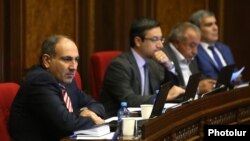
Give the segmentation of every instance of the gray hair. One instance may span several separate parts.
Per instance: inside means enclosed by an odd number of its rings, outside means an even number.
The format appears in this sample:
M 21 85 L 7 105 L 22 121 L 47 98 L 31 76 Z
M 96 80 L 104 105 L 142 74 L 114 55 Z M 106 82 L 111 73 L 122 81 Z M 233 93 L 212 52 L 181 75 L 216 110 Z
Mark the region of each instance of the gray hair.
M 183 22 L 185 23 L 180 23 L 173 27 L 170 32 L 169 37 L 169 41 L 173 43 L 174 42 L 178 41 L 179 42 L 183 42 L 181 41 L 185 40 L 185 34 L 186 30 L 190 28 L 192 29 L 199 34 L 200 34 L 200 29 L 195 25 L 189 22 Z
M 189 17 L 189 22 L 190 22 L 194 24 L 199 27 L 200 27 L 200 26 L 202 19 L 205 19 L 203 18 L 212 16 L 214 17 L 215 16 L 213 12 L 205 10 L 199 10 L 197 11 L 191 15 L 190 19 Z

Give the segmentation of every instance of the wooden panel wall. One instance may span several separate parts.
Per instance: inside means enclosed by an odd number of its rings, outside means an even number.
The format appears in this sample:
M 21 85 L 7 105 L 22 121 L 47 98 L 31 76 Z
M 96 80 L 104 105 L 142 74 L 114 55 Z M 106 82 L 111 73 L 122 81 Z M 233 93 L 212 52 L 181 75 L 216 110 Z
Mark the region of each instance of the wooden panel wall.
M 3 72 L 4 65 L 4 61 L 3 63 L 4 59 L 3 53 L 4 51 L 4 38 L 3 40 L 4 36 L 4 22 L 0 22 L 0 82 L 4 81 L 4 70 Z M 0 21 L 4 21 L 4 1 L 2 0 L 0 2 Z
M 224 20 L 224 40 L 231 48 L 234 55 L 236 61 L 236 65 L 239 67 L 245 66 L 247 68 L 246 69 L 243 73 L 243 78 L 246 82 L 250 80 L 250 60 L 249 62 L 250 56 L 249 58 L 250 50 L 249 42 L 250 38 L 249 36 L 250 30 L 250 15 L 249 17 L 250 11 L 249 7 L 250 5 L 250 1 L 245 1 L 241 0 L 241 1 L 236 3 L 235 0 L 225 0 L 224 5 L 225 3 L 224 10 L 224 16 L 223 14 Z
M 138 16 L 147 16 L 155 18 L 161 23 L 164 36 L 167 37 L 171 27 L 177 23 L 187 20 L 191 13 L 199 9 L 205 8 L 214 10 L 220 17 L 219 25 L 225 33 L 221 32 L 226 43 L 230 44 L 235 53 L 235 57 L 240 66 L 244 64 L 250 68 L 242 54 L 247 55 L 247 34 L 249 30 L 247 25 L 250 24 L 250 21 L 245 19 L 241 22 L 237 22 L 242 16 L 241 9 L 247 9 L 247 4 L 236 3 L 235 1 L 231 0 L 226 1 L 222 0 L 168 0 L 78 0 L 45 0 L 41 1 L 27 0 L 4 0 L 0 2 L 0 18 L 3 22 L 0 25 L 0 68 L 0 81 L 11 81 L 20 82 L 27 68 L 37 62 L 39 50 L 42 42 L 46 37 L 52 34 L 64 34 L 75 40 L 79 48 L 81 59 L 79 66 L 79 71 L 83 79 L 84 88 L 88 91 L 90 88 L 88 71 L 89 59 L 92 53 L 103 50 L 125 50 L 129 47 L 128 38 L 129 27 L 133 19 Z M 247 10 L 243 15 L 247 17 Z M 240 50 L 238 44 L 243 47 Z
M 194 0 L 157 0 L 155 6 L 155 16 L 158 21 L 160 21 L 163 33 L 166 38 L 167 38 L 170 31 L 173 26 L 178 23 L 182 22 L 187 21 L 193 12 L 200 9 L 207 9 L 208 5 L 207 4 L 207 0 L 198 0 L 200 1 Z
M 48 0 L 39 1 L 30 0 L 26 0 L 24 4 L 25 9 L 23 14 L 24 16 L 24 23 L 23 27 L 24 29 L 23 33 L 24 39 L 24 48 L 25 60 L 24 64 L 25 64 L 24 68 L 29 68 L 32 64 L 36 63 L 35 60 L 38 60 L 39 53 L 41 44 L 44 39 L 48 36 L 55 34 L 62 34 L 66 35 L 75 40 L 78 35 L 78 27 L 77 29 L 78 24 L 76 21 L 78 12 L 76 7 L 79 1 L 75 0 L 52 0 L 54 1 Z

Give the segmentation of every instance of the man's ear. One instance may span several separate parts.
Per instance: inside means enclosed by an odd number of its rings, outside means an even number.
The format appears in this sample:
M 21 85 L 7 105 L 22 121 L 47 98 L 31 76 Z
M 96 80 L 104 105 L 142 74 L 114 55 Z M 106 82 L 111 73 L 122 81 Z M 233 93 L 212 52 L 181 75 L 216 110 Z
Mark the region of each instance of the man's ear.
M 45 55 L 42 55 L 42 63 L 46 69 L 48 69 L 50 65 L 50 63 L 51 59 L 50 61 L 51 57 L 47 54 L 43 54 Z
M 140 37 L 136 36 L 134 39 L 135 45 L 136 46 L 138 47 L 141 46 L 142 40 Z
M 171 44 L 173 44 L 175 48 L 179 48 L 179 44 L 182 42 L 178 41 L 175 41 Z

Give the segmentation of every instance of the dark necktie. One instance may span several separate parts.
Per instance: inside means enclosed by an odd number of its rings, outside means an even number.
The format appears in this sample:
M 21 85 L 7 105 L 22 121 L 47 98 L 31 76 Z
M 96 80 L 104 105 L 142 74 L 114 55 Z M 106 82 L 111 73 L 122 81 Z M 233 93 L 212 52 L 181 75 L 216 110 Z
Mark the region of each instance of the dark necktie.
M 144 90 L 143 95 L 149 95 L 149 72 L 147 71 L 149 71 L 148 67 L 148 63 L 147 62 L 143 65 L 144 71 Z
M 73 112 L 73 110 L 70 98 L 67 93 L 65 86 L 61 84 L 59 84 L 59 85 L 62 90 L 62 95 L 66 106 L 69 112 Z
M 221 61 L 218 55 L 215 51 L 214 46 L 210 46 L 208 47 L 212 52 L 213 56 L 217 64 L 218 69 L 219 69 L 220 71 L 223 66 Z

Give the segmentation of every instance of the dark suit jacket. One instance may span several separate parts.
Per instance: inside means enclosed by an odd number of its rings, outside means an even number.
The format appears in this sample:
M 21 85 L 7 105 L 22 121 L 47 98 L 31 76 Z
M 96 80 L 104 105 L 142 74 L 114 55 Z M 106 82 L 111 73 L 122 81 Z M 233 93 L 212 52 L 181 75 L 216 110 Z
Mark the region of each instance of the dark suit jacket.
M 219 72 L 220 72 L 216 66 L 213 62 L 212 60 L 206 52 L 200 45 L 198 48 L 197 61 L 200 71 L 205 75 L 210 78 L 217 79 L 218 77 Z M 229 47 L 226 45 L 219 42 L 216 42 L 215 45 L 217 48 L 221 53 L 227 64 L 228 65 L 235 64 L 235 62 L 231 51 Z
M 100 104 L 90 98 L 84 93 L 77 88 L 75 80 L 70 84 L 66 85 L 67 92 L 71 100 L 73 107 L 74 113 L 70 113 L 67 109 L 64 102 L 62 95 L 62 91 L 59 86 L 57 81 L 50 73 L 39 66 L 34 66 L 29 72 L 26 77 L 19 90 L 15 98 L 11 109 L 9 121 L 10 133 L 13 139 L 19 141 L 56 141 L 63 137 L 70 135 L 73 131 L 82 129 L 86 129 L 94 126 L 94 122 L 90 118 L 86 118 L 79 115 L 79 109 L 82 107 L 87 107 L 95 112 L 100 116 L 104 116 L 104 107 Z
M 182 74 L 179 62 L 178 61 L 175 53 L 171 48 L 169 44 L 163 48 L 163 50 L 167 55 L 169 58 L 169 59 L 173 61 L 175 66 L 175 70 L 177 74 L 177 79 L 178 81 L 176 85 L 183 86 L 184 88 L 185 84 L 183 74 Z M 189 67 L 191 71 L 192 74 L 198 73 L 200 72 L 198 68 L 197 62 L 198 61 L 194 58 L 189 65 Z
M 120 102 L 125 101 L 128 103 L 128 107 L 140 107 L 140 104 L 145 103 L 153 103 L 153 99 L 155 96 L 156 92 L 159 88 L 161 83 L 164 83 L 164 81 L 169 81 L 165 77 L 165 71 L 164 67 L 160 65 L 153 60 L 148 60 L 149 66 L 150 88 L 151 94 L 147 96 L 141 96 L 141 83 L 140 72 L 135 59 L 133 55 L 131 50 L 128 50 L 111 61 L 111 62 L 106 71 L 104 78 L 103 84 L 103 88 L 100 96 L 100 100 L 103 104 L 108 117 L 113 116 L 117 116 L 117 112 L 120 106 Z

